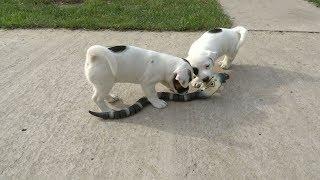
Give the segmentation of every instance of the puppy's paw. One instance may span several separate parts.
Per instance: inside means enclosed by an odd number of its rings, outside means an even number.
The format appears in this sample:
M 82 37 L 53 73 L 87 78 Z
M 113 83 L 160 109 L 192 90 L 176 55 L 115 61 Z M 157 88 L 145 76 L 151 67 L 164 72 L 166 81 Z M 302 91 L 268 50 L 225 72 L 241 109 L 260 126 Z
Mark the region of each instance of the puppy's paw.
M 165 100 L 157 99 L 148 99 L 152 105 L 156 108 L 160 108 L 158 109 L 165 108 L 167 106 L 167 102 L 163 101 Z
M 120 99 L 117 95 L 111 94 L 110 94 L 108 98 L 107 97 L 107 101 L 110 103 L 113 103 L 120 100 Z
M 220 63 L 220 67 L 223 69 L 229 69 L 231 65 L 231 63 L 228 63 L 223 61 L 221 62 Z

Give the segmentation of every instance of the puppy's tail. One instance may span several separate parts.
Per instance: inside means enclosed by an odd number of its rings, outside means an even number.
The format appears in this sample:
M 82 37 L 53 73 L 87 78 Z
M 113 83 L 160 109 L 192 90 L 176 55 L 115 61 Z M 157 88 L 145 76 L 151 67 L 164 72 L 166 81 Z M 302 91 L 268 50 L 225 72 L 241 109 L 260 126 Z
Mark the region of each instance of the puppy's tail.
M 237 27 L 232 28 L 233 31 L 238 33 L 240 34 L 240 38 L 238 44 L 238 48 L 240 48 L 244 41 L 246 37 L 247 33 L 247 29 L 245 29 L 245 28 L 241 26 L 237 26 Z
M 117 72 L 117 63 L 115 58 L 112 52 L 108 49 L 102 46 L 98 45 L 93 45 L 95 46 L 91 46 L 87 51 L 86 55 L 86 59 L 87 63 L 92 64 L 96 64 L 105 63 L 107 62 L 114 76 Z

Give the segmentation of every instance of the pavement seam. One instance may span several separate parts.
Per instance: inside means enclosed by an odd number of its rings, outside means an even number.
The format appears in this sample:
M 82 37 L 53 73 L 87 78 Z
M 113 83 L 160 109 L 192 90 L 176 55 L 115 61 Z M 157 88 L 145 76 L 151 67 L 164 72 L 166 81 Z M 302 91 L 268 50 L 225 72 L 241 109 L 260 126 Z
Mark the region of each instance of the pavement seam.
M 316 34 L 320 34 L 320 31 L 307 31 L 291 30 L 274 30 L 258 29 L 248 29 L 248 31 L 253 32 L 271 32 L 286 33 L 303 33 Z

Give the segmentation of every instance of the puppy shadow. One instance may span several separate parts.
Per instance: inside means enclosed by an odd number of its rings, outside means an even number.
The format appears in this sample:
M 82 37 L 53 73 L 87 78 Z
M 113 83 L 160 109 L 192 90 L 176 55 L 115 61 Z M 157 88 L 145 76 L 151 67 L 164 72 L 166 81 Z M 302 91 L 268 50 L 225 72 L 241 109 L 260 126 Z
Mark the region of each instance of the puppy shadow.
M 119 122 L 139 125 L 144 126 L 168 133 L 191 137 L 213 140 L 225 143 L 230 146 L 240 146 L 243 148 L 250 148 L 251 144 L 240 143 L 234 140 L 230 137 L 233 132 L 241 128 L 248 126 L 252 127 L 260 124 L 272 115 L 266 110 L 265 106 L 280 103 L 283 93 L 290 93 L 296 91 L 288 89 L 289 85 L 298 81 L 308 83 L 319 82 L 319 77 L 314 77 L 307 74 L 266 66 L 244 65 L 233 65 L 231 70 L 224 71 L 230 73 L 230 78 L 224 86 L 220 93 L 206 100 L 197 100 L 189 102 L 168 102 L 168 107 L 164 109 L 155 109 L 150 105 L 134 116 L 118 120 Z M 130 104 L 125 104 L 126 107 Z

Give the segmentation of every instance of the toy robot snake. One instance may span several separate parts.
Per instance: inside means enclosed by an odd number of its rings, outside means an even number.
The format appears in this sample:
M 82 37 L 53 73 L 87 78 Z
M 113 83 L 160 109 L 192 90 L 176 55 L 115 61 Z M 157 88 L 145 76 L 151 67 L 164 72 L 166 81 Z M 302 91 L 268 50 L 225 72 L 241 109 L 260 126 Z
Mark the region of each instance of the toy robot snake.
M 222 83 L 225 83 L 228 78 L 229 80 L 229 75 L 225 73 L 217 73 L 219 74 L 215 74 L 213 78 L 207 83 L 203 83 L 202 86 L 199 86 L 197 91 L 185 94 L 178 94 L 167 92 L 158 92 L 157 94 L 160 99 L 179 102 L 185 102 L 194 100 L 199 99 L 204 99 L 208 98 L 212 95 L 221 87 Z M 150 103 L 146 97 L 142 97 L 132 105 L 126 108 L 120 110 L 114 111 L 116 110 L 105 112 L 96 112 L 90 111 L 88 112 L 94 116 L 95 116 L 99 117 L 103 119 L 119 119 L 128 117 L 138 113 L 140 111 L 145 107 L 149 105 Z

